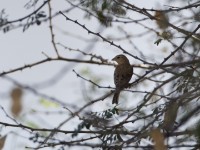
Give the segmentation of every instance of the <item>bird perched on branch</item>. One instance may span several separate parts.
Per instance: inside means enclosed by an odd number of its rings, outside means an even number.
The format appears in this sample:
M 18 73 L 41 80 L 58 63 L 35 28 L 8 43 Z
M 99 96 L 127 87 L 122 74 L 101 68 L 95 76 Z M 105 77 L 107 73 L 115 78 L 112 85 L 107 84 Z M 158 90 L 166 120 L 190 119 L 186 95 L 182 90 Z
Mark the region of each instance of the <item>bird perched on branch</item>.
M 129 61 L 126 56 L 122 55 L 119 55 L 115 56 L 112 60 L 117 62 L 118 64 L 115 69 L 114 76 L 114 82 L 116 87 L 112 103 L 113 105 L 114 103 L 118 104 L 118 100 L 120 92 L 125 88 L 127 88 L 129 86 L 129 82 L 132 76 L 133 72 L 133 68 L 130 64 Z

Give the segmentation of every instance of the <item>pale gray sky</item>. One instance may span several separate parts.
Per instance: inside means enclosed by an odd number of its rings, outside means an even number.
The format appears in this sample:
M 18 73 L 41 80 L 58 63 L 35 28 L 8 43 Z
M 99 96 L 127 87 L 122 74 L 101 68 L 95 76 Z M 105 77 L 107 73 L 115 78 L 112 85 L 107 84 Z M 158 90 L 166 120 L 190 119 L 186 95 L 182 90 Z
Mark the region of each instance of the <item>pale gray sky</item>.
M 82 100 L 82 92 L 81 85 L 85 84 L 88 85 L 88 83 L 84 82 L 73 73 L 71 69 L 75 69 L 79 73 L 84 70 L 90 68 L 92 76 L 102 77 L 103 81 L 100 83 L 104 86 L 114 86 L 113 79 L 113 75 L 114 67 L 103 66 L 84 64 L 76 64 L 67 62 L 53 61 L 27 69 L 9 74 L 9 76 L 21 83 L 33 87 L 51 79 L 60 72 L 64 67 L 67 71 L 62 78 L 55 83 L 44 88 L 35 87 L 39 92 L 56 98 L 62 101 L 79 107 L 83 106 L 86 102 Z M 55 52 L 51 42 L 49 27 L 49 23 L 47 22 L 37 26 L 35 25 L 23 33 L 21 28 L 9 32 L 5 34 L 0 31 L 0 72 L 6 71 L 39 61 L 46 57 L 41 53 L 44 52 L 51 57 L 55 57 Z M 104 42 L 100 42 L 93 47 L 93 44 L 89 41 L 85 42 L 69 36 L 67 34 L 69 33 L 89 39 L 96 38 L 92 35 L 88 35 L 84 29 L 73 23 L 65 20 L 63 16 L 57 16 L 53 21 L 56 42 L 59 42 L 69 47 L 88 51 L 92 51 L 110 60 L 117 54 L 122 53 L 117 49 Z M 145 54 L 148 57 L 155 56 L 156 61 L 160 61 L 170 52 L 160 53 L 160 49 L 166 48 L 166 44 L 161 44 L 159 47 L 154 44 L 156 37 L 151 35 L 143 39 L 137 39 L 133 40 Z M 121 32 L 117 32 L 117 25 L 114 30 L 111 28 L 100 27 L 98 23 L 95 19 L 89 20 L 83 19 L 84 13 L 78 9 L 74 9 L 67 16 L 73 19 L 78 19 L 79 22 L 86 25 L 91 30 L 96 32 L 101 31 L 102 36 L 111 35 L 114 37 L 120 36 Z M 11 20 L 19 18 L 32 12 L 32 8 L 28 11 L 23 7 L 27 1 L 25 0 L 16 1 L 10 0 L 0 0 L 0 11 L 3 7 Z M 41 128 L 44 123 L 46 128 L 55 128 L 61 122 L 67 118 L 62 115 L 48 115 L 37 114 L 35 115 L 27 115 L 26 117 L 19 119 L 19 122 L 28 123 L 23 121 L 26 119 L 30 122 L 35 120 Z M 9 92 L 14 86 L 10 81 L 0 78 L 0 104 L 11 116 Z M 32 109 L 43 111 L 47 109 L 38 102 L 40 98 L 29 91 L 25 91 L 25 95 L 23 97 L 24 108 L 22 114 L 27 113 Z M 14 134 L 10 134 L 6 142 L 4 150 L 15 149 L 16 146 L 22 148 L 27 145 L 34 146 L 25 138 L 20 138 Z M 164 0 L 134 0 L 134 4 L 139 7 L 150 8 L 154 8 L 161 6 L 164 8 L 163 4 Z M 94 111 L 101 111 L 111 107 L 111 96 L 104 101 L 94 105 L 90 108 Z M 53 0 L 52 4 L 53 12 L 66 9 L 70 6 L 63 0 Z M 122 27 L 133 34 L 142 32 L 142 28 L 136 25 L 130 24 Z M 70 58 L 74 58 L 82 56 L 76 52 L 71 52 L 59 47 L 60 52 L 65 56 Z M 0 109 L 0 118 L 5 122 L 14 123 Z M 130 49 L 133 54 L 137 55 L 136 51 L 126 43 L 122 42 L 118 43 L 126 49 Z M 105 90 L 100 89 L 98 94 L 86 93 L 92 95 L 90 99 L 94 99 L 103 94 Z M 13 128 L 2 128 L 2 135 L 13 131 Z M 66 110 L 61 107 L 57 108 L 51 107 L 46 110 L 62 110 L 69 114 Z M 28 137 L 28 135 L 15 129 L 14 130 L 15 132 L 22 136 Z M 76 127 L 67 125 L 64 127 L 72 131 Z M 137 15 L 127 14 L 134 18 L 139 18 Z M 131 59 L 131 63 L 141 63 L 132 59 Z M 150 22 L 152 27 L 156 28 L 154 22 Z M 60 31 L 63 30 L 68 33 L 64 34 Z M 43 10 L 47 11 L 47 6 Z M 134 107 L 134 103 L 130 106 L 130 107 Z M 77 119 L 72 122 L 76 123 Z M 86 78 L 91 77 L 86 75 Z M 98 40 L 103 41 L 98 38 Z

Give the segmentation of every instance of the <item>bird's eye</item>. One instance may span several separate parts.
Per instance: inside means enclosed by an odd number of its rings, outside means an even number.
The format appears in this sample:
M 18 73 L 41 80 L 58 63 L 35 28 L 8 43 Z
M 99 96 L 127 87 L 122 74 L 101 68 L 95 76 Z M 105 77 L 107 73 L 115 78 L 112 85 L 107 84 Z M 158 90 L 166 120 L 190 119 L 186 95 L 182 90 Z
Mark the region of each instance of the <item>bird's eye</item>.
M 119 56 L 116 58 L 119 59 L 121 57 Z

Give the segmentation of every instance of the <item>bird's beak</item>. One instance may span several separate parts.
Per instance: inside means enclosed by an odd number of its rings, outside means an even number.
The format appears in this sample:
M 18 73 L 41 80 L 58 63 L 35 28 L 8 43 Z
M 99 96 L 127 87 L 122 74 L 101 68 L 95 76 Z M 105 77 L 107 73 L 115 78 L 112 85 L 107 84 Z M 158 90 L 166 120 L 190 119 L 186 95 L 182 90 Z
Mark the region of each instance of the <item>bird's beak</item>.
M 115 61 L 115 57 L 111 60 L 114 61 Z

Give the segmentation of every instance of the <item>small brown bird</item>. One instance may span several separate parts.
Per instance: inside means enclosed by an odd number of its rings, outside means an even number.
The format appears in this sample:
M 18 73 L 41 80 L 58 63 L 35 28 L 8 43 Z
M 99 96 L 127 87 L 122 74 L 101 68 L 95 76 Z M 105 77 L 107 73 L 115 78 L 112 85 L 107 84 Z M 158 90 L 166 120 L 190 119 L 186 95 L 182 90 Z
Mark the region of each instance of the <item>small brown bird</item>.
M 117 62 L 118 64 L 115 69 L 114 76 L 114 81 L 116 88 L 113 99 L 112 104 L 114 104 L 114 103 L 118 104 L 118 100 L 120 92 L 125 88 L 127 88 L 129 86 L 129 82 L 132 76 L 133 72 L 133 68 L 130 64 L 129 61 L 126 56 L 122 55 L 118 55 L 116 56 L 112 59 L 112 60 Z

